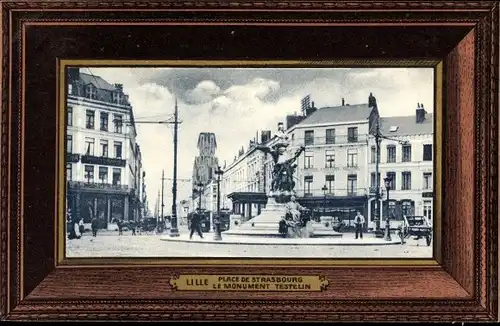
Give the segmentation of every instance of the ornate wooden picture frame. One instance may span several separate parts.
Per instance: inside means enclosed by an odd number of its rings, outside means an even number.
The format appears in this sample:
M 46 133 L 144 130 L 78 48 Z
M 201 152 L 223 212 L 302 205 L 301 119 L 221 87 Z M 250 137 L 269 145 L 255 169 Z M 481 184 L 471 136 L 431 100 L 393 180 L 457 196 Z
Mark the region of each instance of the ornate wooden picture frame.
M 2 105 L 1 126 L 0 313 L 5 320 L 207 320 L 341 321 L 498 321 L 498 182 L 499 4 L 493 1 L 378 2 L 374 1 L 190 2 L 89 1 L 69 2 L 30 1 L 24 2 L 2 2 Z M 441 198 L 434 260 L 287 260 L 260 260 L 248 261 L 169 259 L 82 259 L 76 262 L 58 259 L 59 242 L 57 230 L 59 211 L 57 152 L 60 145 L 58 135 L 59 63 L 61 59 L 131 60 L 345 60 L 354 65 L 361 60 L 406 65 L 411 60 L 435 60 L 442 70 L 435 84 L 442 89 L 442 96 L 435 101 L 442 108 L 436 128 L 441 136 L 442 150 L 436 153 L 442 165 L 442 179 L 435 194 Z M 183 291 L 180 282 L 190 275 L 206 275 L 206 281 L 221 275 L 280 275 L 315 279 L 312 292 L 273 291 Z

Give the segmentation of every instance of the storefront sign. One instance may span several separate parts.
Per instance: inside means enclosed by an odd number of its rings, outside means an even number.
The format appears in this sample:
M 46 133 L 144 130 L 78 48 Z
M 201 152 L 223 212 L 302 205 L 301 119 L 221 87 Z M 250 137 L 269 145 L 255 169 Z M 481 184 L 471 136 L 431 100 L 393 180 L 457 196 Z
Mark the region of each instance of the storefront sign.
M 170 280 L 170 284 L 174 290 L 185 291 L 285 291 L 304 292 L 321 291 L 325 290 L 329 283 L 324 277 L 314 276 L 260 275 L 180 275 L 179 277 L 175 277 Z
M 422 195 L 423 198 L 433 198 L 433 192 L 423 192 Z

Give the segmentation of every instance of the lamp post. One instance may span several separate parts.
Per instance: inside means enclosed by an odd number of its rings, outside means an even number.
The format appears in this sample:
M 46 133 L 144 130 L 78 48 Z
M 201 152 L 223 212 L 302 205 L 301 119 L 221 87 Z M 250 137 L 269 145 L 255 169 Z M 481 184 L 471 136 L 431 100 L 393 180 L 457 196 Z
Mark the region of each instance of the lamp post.
M 197 185 L 198 189 L 197 190 L 199 198 L 199 202 L 198 209 L 200 212 L 201 214 L 201 205 L 202 201 L 201 194 L 202 196 L 204 186 L 202 182 L 199 182 Z
M 387 202 L 386 216 L 386 220 L 385 231 L 384 240 L 389 241 L 391 241 L 390 228 L 390 222 L 389 217 L 390 219 L 389 208 L 389 194 L 392 181 L 392 177 L 387 176 L 384 180 L 385 185 L 387 193 L 387 197 L 386 204 Z
M 220 179 L 224 172 L 221 168 L 219 165 L 215 173 L 217 176 L 217 214 L 215 218 L 214 219 L 214 232 L 215 230 L 214 236 L 214 240 L 222 240 L 220 228 Z
M 326 216 L 326 205 L 327 193 L 328 189 L 326 185 L 324 185 L 321 190 L 323 190 L 324 194 L 324 199 L 323 212 L 323 216 Z

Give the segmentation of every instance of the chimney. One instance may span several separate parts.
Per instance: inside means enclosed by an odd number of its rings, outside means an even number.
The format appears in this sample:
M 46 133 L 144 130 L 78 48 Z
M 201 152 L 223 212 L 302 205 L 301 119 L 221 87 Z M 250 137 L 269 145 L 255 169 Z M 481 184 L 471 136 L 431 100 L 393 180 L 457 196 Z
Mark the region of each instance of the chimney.
M 71 67 L 73 68 L 68 68 L 68 84 L 71 84 L 79 80 L 80 76 L 80 72 L 78 67 Z
M 342 98 L 342 106 L 345 106 L 345 100 L 346 99 Z
M 311 109 L 314 109 L 315 111 L 315 108 L 316 110 L 315 105 L 313 100 L 311 103 Z
M 423 123 L 425 120 L 426 111 L 425 110 L 423 104 L 417 103 L 416 116 L 416 123 Z

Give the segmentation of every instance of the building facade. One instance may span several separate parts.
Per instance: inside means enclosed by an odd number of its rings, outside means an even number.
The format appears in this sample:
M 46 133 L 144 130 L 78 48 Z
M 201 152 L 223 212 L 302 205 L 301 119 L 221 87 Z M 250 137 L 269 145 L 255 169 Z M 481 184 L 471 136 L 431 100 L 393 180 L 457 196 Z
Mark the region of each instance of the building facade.
M 369 157 L 368 146 L 368 135 L 373 123 L 378 117 L 378 110 L 375 104 L 368 104 L 350 105 L 344 103 L 340 106 L 322 108 L 314 111 L 307 117 L 287 130 L 291 143 L 292 150 L 304 145 L 305 150 L 299 158 L 296 173 L 296 182 L 295 191 L 299 201 L 305 206 L 313 210 L 316 217 L 323 215 L 336 217 L 349 225 L 353 225 L 353 221 L 357 211 L 366 214 L 369 185 L 369 178 L 367 166 Z
M 267 201 L 265 189 L 269 179 L 266 178 L 265 162 L 266 156 L 262 151 L 256 150 L 257 140 L 250 141 L 247 149 L 240 149 L 238 156 L 235 157 L 234 161 L 225 168 L 221 183 L 221 207 L 228 208 L 235 214 L 241 215 L 243 220 L 247 220 L 260 214 Z M 269 141 L 270 135 L 270 131 L 265 131 L 261 132 L 260 143 L 265 144 Z
M 66 123 L 67 127 L 65 151 L 66 157 L 67 205 L 74 217 L 83 219 L 84 223 L 89 223 L 93 217 L 98 217 L 100 228 L 105 228 L 114 218 L 122 220 L 137 220 L 141 215 L 144 193 L 142 175 L 142 159 L 140 149 L 136 142 L 136 132 L 132 107 L 120 84 L 111 85 L 100 77 L 80 72 L 78 68 L 69 68 L 66 110 Z
M 433 181 L 434 177 L 433 168 L 433 114 L 427 114 L 424 108 L 419 106 L 413 116 L 388 117 L 380 118 L 380 131 L 383 136 L 380 145 L 379 182 L 382 192 L 379 216 L 385 221 L 388 212 L 391 217 L 391 227 L 398 227 L 404 215 L 415 215 L 426 216 L 432 223 L 433 215 Z M 370 186 L 371 192 L 368 219 L 368 227 L 375 228 L 374 219 L 375 215 L 374 208 L 376 181 L 376 145 L 374 136 L 369 138 L 370 155 L 369 165 L 370 177 Z M 387 201 L 387 192 L 384 181 L 388 176 L 391 180 L 389 194 L 389 201 Z

